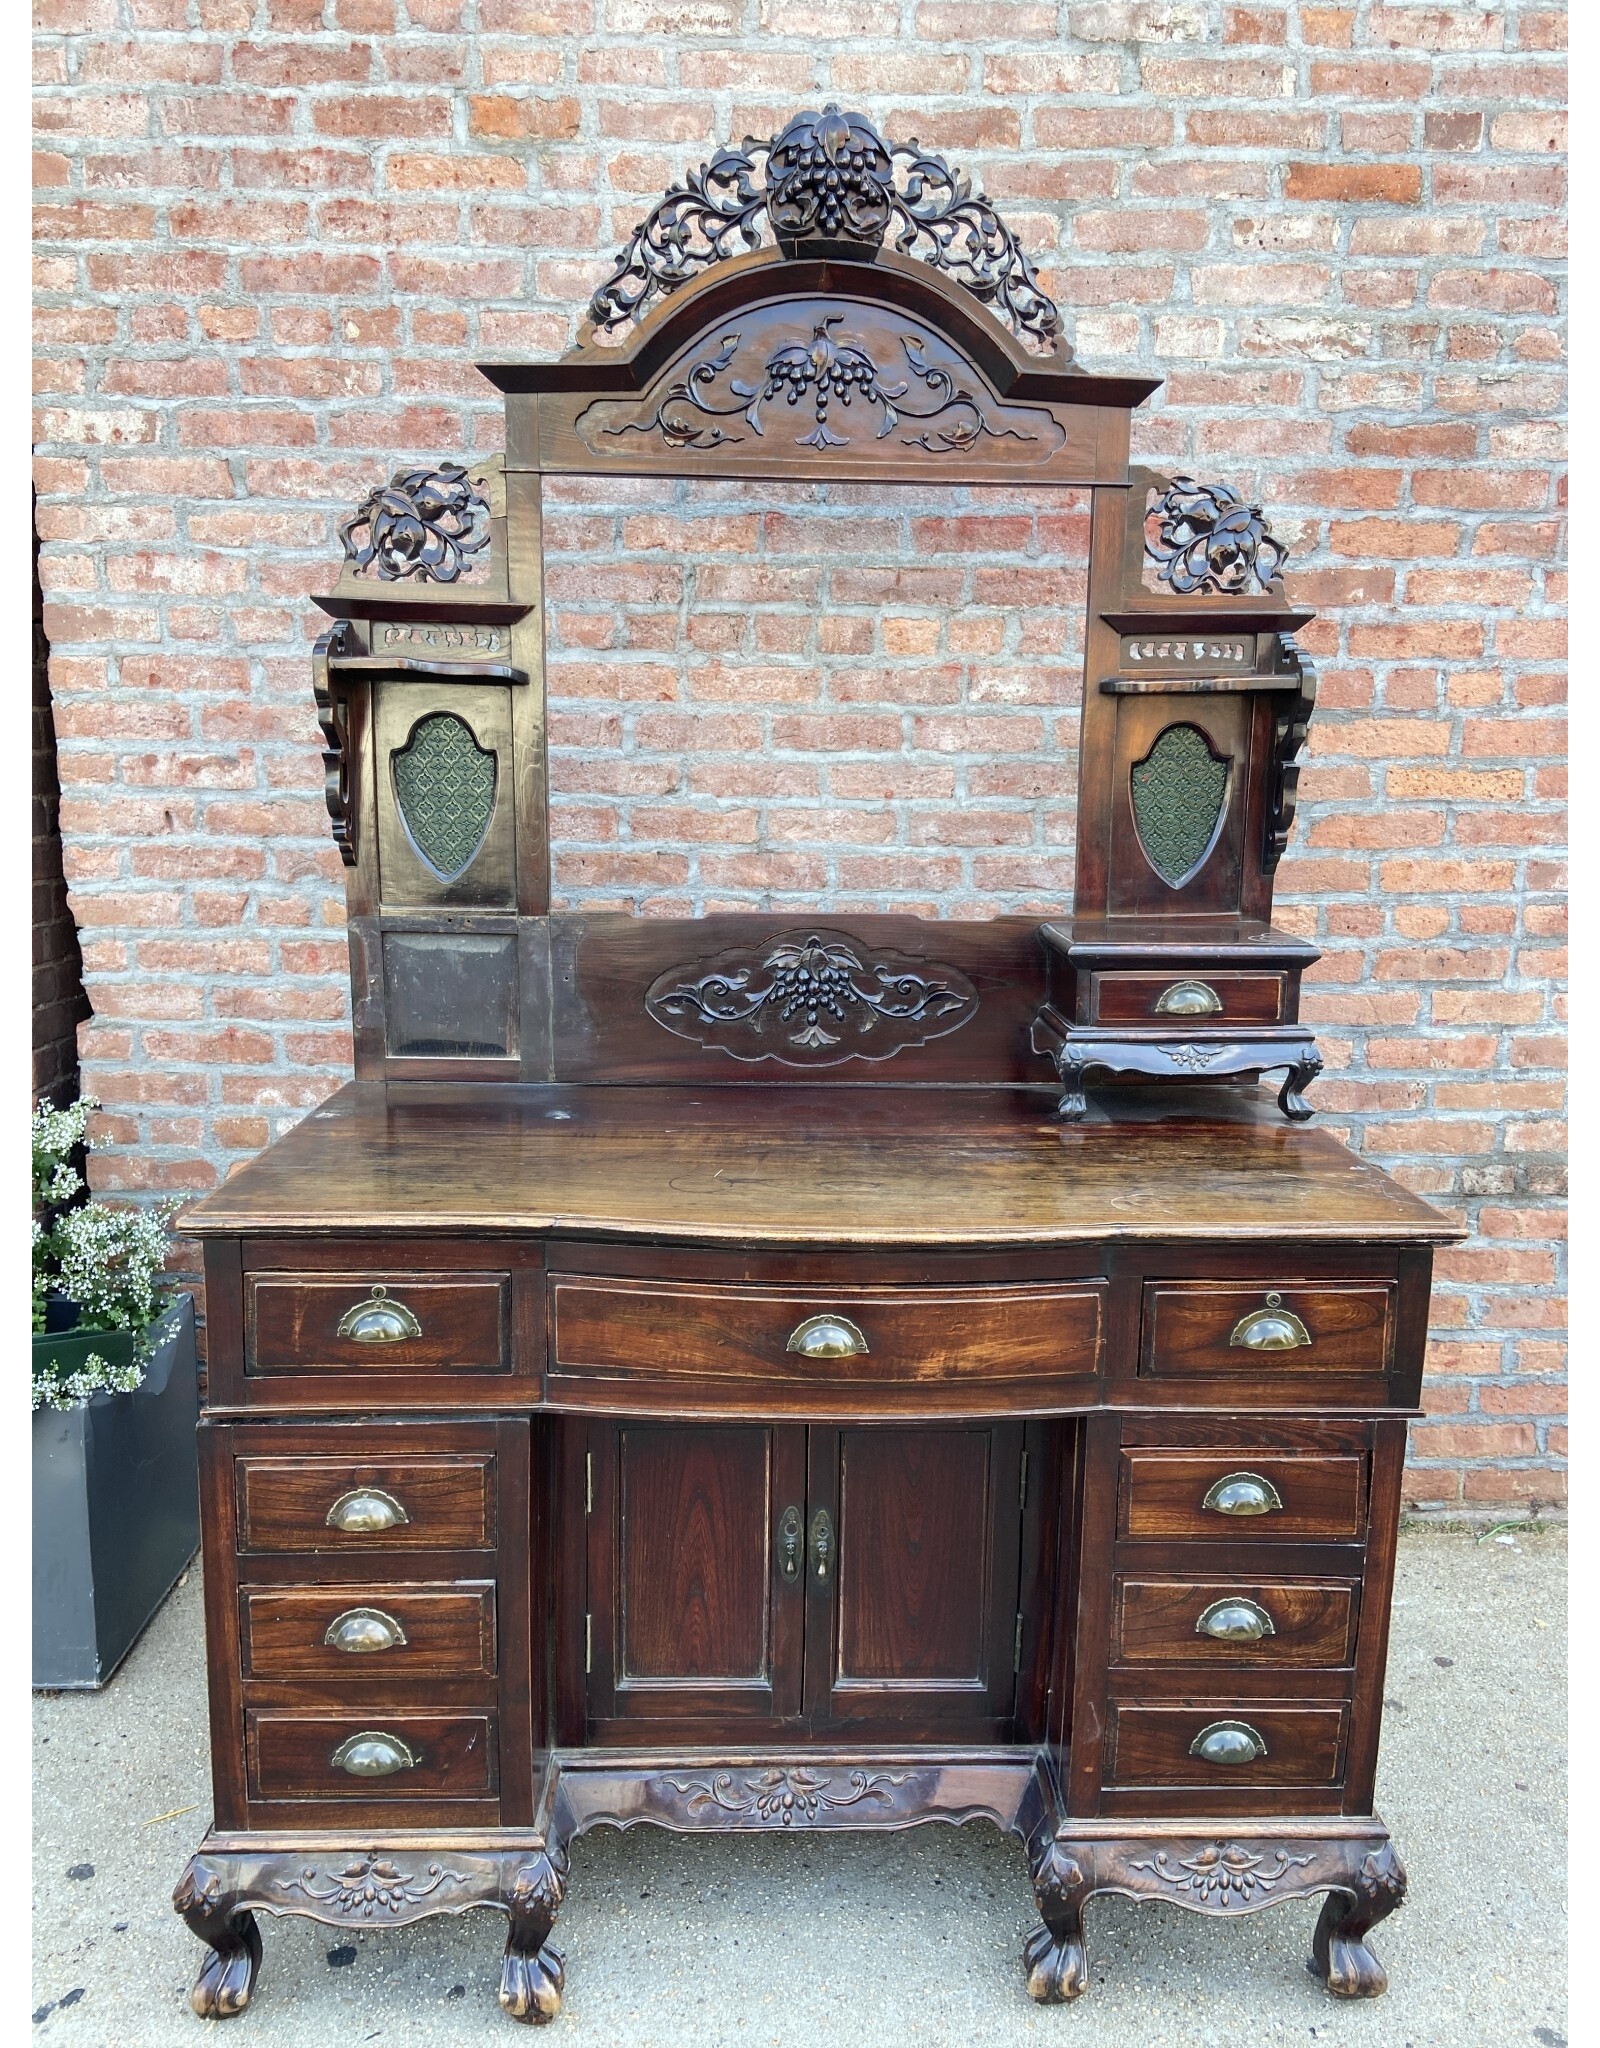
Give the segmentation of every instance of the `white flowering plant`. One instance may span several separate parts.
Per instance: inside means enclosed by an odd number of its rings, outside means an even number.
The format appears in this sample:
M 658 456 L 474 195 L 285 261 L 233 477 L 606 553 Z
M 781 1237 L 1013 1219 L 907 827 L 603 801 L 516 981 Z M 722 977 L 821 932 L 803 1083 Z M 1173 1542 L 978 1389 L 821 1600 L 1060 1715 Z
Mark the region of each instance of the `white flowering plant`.
M 172 1218 L 182 1203 L 178 1197 L 145 1208 L 78 1199 L 87 1191 L 71 1157 L 79 1147 L 91 1148 L 86 1126 L 98 1102 L 84 1097 L 58 1111 L 46 1097 L 36 1107 L 32 1118 L 33 1268 L 33 1330 L 45 1332 L 50 1297 L 65 1297 L 77 1310 L 73 1332 L 126 1333 L 134 1340 L 108 1342 L 105 1356 L 97 1349 L 69 1370 L 36 1343 L 32 1385 L 32 1407 L 71 1408 L 98 1391 L 131 1391 L 141 1383 L 154 1348 L 150 1332 L 164 1308 L 163 1278 Z

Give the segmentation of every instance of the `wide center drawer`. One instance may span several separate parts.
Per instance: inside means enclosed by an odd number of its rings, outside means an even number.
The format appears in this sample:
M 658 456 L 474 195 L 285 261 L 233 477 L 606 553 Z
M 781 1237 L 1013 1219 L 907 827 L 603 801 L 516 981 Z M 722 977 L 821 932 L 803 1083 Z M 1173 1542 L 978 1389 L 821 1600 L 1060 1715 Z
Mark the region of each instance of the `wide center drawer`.
M 597 1374 L 618 1378 L 669 1377 L 803 1383 L 938 1383 L 988 1377 L 1013 1381 L 1094 1372 L 1102 1343 L 1103 1283 L 920 1289 L 730 1287 L 557 1275 L 552 1277 L 553 1375 Z
M 1366 1525 L 1367 1459 L 1364 1453 L 1304 1453 L 1246 1447 L 1235 1450 L 1125 1449 L 1121 1454 L 1118 1527 L 1125 1538 L 1193 1537 L 1215 1540 L 1301 1540 L 1352 1541 L 1362 1537 Z
M 246 1455 L 235 1459 L 239 1549 L 243 1552 L 330 1552 L 352 1554 L 364 1549 L 492 1549 L 497 1541 L 493 1454 L 393 1456 L 370 1460 Z

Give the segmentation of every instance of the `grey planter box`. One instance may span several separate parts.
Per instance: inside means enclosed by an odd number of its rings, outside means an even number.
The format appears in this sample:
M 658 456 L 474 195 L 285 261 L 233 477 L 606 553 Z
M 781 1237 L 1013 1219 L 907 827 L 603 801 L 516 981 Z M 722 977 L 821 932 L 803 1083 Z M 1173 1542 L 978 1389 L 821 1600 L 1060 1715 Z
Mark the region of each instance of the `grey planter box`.
M 157 1348 L 143 1384 L 131 1393 L 98 1393 L 73 1411 L 37 1410 L 33 1415 L 32 1595 L 33 1615 L 32 1683 L 36 1689 L 94 1689 L 106 1684 L 199 1547 L 196 1441 L 198 1394 L 193 1300 L 180 1294 L 158 1324 Z

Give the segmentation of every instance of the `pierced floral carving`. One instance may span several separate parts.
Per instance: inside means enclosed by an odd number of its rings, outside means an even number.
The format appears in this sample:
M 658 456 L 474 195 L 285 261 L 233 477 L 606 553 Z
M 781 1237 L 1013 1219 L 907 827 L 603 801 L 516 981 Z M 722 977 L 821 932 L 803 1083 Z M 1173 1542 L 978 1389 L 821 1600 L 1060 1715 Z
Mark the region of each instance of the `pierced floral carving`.
M 318 1887 L 316 1866 L 308 1866 L 292 1878 L 275 1880 L 276 1890 L 295 1893 L 349 1918 L 374 1919 L 385 1913 L 397 1914 L 424 1901 L 447 1884 L 468 1882 L 465 1874 L 431 1862 L 420 1879 L 400 1870 L 394 1863 L 371 1852 L 328 1874 L 327 1882 Z
M 1294 1855 L 1280 1848 L 1269 1867 L 1263 1855 L 1253 1853 L 1237 1842 L 1218 1842 L 1200 1849 L 1194 1856 L 1173 1861 L 1165 1851 L 1157 1851 L 1148 1859 L 1128 1862 L 1129 1872 L 1147 1871 L 1177 1892 L 1221 1907 L 1250 1904 L 1257 1892 L 1268 1893 L 1295 1869 L 1312 1864 L 1312 1855 Z
M 589 306 L 591 320 L 602 330 L 618 326 L 641 311 L 651 298 L 677 289 L 711 264 L 761 244 L 763 220 L 787 250 L 811 240 L 881 245 L 894 229 L 893 247 L 923 258 L 996 310 L 1015 332 L 1047 350 L 1055 347 L 1061 324 L 1058 310 L 1042 289 L 1032 265 L 984 195 L 973 192 L 968 177 L 915 142 L 889 145 L 865 116 L 830 105 L 795 116 L 773 139 L 745 138 L 740 150 L 724 149 L 669 191 L 638 227 Z
M 975 395 L 929 357 L 923 337 L 902 332 L 900 344 L 913 379 L 890 382 L 865 345 L 834 333 L 846 316 L 833 311 L 815 324 L 808 340 L 785 341 L 765 358 L 754 382 L 734 372 L 744 338 L 737 329 L 720 335 L 717 346 L 671 385 L 646 416 L 598 429 L 603 438 L 656 433 L 670 448 L 707 450 L 746 439 L 730 422 L 739 418 L 756 438 L 765 439 L 770 422 L 762 410 L 781 402 L 794 410 L 811 397 L 811 428 L 794 436 L 798 445 L 824 450 L 851 444 L 836 412 L 857 403 L 873 416 L 872 440 L 883 441 L 905 426 L 899 441 L 935 454 L 965 452 L 985 438 L 1034 442 L 1040 437 L 1004 420 L 998 426 Z M 924 403 L 905 402 L 917 384 Z
M 786 1827 L 815 1821 L 825 1812 L 843 1810 L 868 1801 L 893 1805 L 893 1788 L 905 1782 L 910 1773 L 858 1769 L 850 1773 L 843 1792 L 831 1789 L 836 1782 L 832 1775 L 803 1768 L 775 1767 L 741 1778 L 729 1770 L 698 1778 L 665 1777 L 662 1782 L 684 1797 L 687 1813 L 696 1814 L 711 1808 L 724 1812 L 752 1816 L 768 1824 Z
M 1203 484 L 1188 476 L 1173 476 L 1146 518 L 1146 553 L 1160 580 L 1178 594 L 1235 596 L 1271 590 L 1287 559 L 1287 550 L 1269 533 L 1260 506 L 1251 506 L 1225 484 Z
M 391 581 L 413 576 L 423 581 L 454 582 L 489 542 L 489 505 L 460 465 L 447 462 L 436 467 L 398 472 L 387 485 L 378 487 L 338 529 L 347 558 L 359 574 L 371 568 L 380 580 Z
M 827 1066 L 855 1057 L 879 1060 L 959 1029 L 976 1014 L 980 1000 L 971 982 L 958 970 L 884 949 L 868 949 L 844 933 L 818 928 L 779 933 L 763 947 L 736 950 L 660 975 L 645 994 L 646 1012 L 667 1031 L 747 1060 L 773 1059 L 795 1066 Z

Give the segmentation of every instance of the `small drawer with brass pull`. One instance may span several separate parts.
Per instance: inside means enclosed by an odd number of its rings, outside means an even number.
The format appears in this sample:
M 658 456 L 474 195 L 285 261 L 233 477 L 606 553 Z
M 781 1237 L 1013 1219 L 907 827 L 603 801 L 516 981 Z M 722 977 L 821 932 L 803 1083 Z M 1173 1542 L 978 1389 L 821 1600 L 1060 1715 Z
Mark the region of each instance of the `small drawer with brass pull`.
M 641 1382 L 699 1382 L 696 1399 L 738 1403 L 777 1384 L 822 1388 L 925 1386 L 975 1380 L 1031 1384 L 1094 1371 L 1101 1351 L 1105 1284 L 1099 1281 L 986 1287 L 852 1287 L 833 1296 L 792 1287 L 727 1286 L 556 1273 L 551 1276 L 552 1380 L 583 1383 L 586 1393 L 619 1406 Z
M 1240 1451 L 1139 1449 L 1121 1452 L 1120 1532 L 1130 1538 L 1200 1537 L 1215 1540 L 1250 1539 L 1353 1541 L 1364 1533 L 1366 1518 L 1367 1460 L 1363 1454 Z
M 1189 973 L 1101 972 L 1090 977 L 1087 1023 L 1192 1026 L 1198 1023 L 1270 1025 L 1293 1021 L 1293 1004 L 1285 975 L 1271 972 L 1210 971 Z
M 509 1372 L 511 1368 L 511 1279 L 507 1272 L 390 1274 L 377 1277 L 259 1271 L 247 1274 L 245 1282 L 245 1370 L 247 1377 L 309 1373 Z
M 1143 1329 L 1139 1370 L 1144 1377 L 1281 1377 L 1304 1374 L 1373 1377 L 1388 1373 L 1394 1344 L 1395 1284 L 1387 1281 L 1298 1281 L 1283 1279 L 1257 1283 L 1162 1280 L 1145 1283 Z
M 1285 1667 L 1342 1670 L 1353 1658 L 1357 1579 L 1225 1579 L 1122 1575 L 1116 1583 L 1111 1651 L 1112 1664 L 1217 1666 L 1237 1670 Z
M 348 1460 L 244 1455 L 235 1461 L 240 1552 L 356 1552 L 361 1550 L 488 1549 L 496 1544 L 493 1454 L 380 1458 L 354 1466 Z
M 256 1800 L 488 1800 L 496 1793 L 498 1773 L 495 1718 L 488 1713 L 367 1709 L 359 1719 L 333 1710 L 253 1708 L 246 1713 L 246 1774 L 250 1797 Z
M 1197 1696 L 1185 1702 L 1114 1701 L 1111 1706 L 1107 1782 L 1115 1785 L 1224 1786 L 1296 1785 L 1325 1786 L 1337 1782 L 1342 1769 L 1349 1707 L 1342 1703 L 1243 1703 Z
M 396 1678 L 489 1678 L 497 1671 L 494 1584 L 484 1581 L 445 1584 L 397 1583 L 327 1587 L 292 1586 L 243 1589 L 239 1597 L 241 1668 L 246 1679 L 330 1678 L 385 1681 Z

